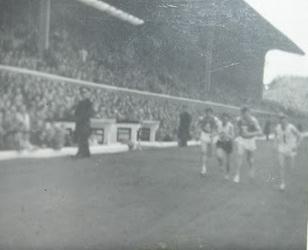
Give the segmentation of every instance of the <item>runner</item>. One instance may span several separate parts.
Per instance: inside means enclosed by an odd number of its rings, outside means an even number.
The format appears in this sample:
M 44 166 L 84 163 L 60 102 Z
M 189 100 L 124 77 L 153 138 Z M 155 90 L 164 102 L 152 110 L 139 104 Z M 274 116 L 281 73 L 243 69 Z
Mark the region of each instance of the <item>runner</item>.
M 237 139 L 236 139 L 238 151 L 238 161 L 236 173 L 234 177 L 234 183 L 240 183 L 240 171 L 244 163 L 244 159 L 245 155 L 249 166 L 249 171 L 250 178 L 254 178 L 255 174 L 255 170 L 253 165 L 254 159 L 254 153 L 257 149 L 256 142 L 256 137 L 262 135 L 262 131 L 258 121 L 251 113 L 250 109 L 247 107 L 242 107 L 240 116 L 237 120 L 237 123 L 239 135 Z
M 201 146 L 202 158 L 201 156 L 202 166 L 201 175 L 204 176 L 207 174 L 207 170 L 208 160 L 212 155 L 213 147 L 214 142 L 215 144 L 215 136 L 217 136 L 218 126 L 219 128 L 220 121 L 213 113 L 213 109 L 211 108 L 206 108 L 205 112 L 205 116 L 199 121 L 199 125 L 201 130 L 201 137 L 200 135 Z
M 294 167 L 294 160 L 297 154 L 297 150 L 300 144 L 301 140 L 301 134 L 296 127 L 292 124 L 288 122 L 288 118 L 285 114 L 281 113 L 279 116 L 279 122 L 275 130 L 275 143 L 277 148 L 280 171 L 281 184 L 280 182 L 280 190 L 285 190 L 285 168 L 287 161 L 293 170 Z
M 218 140 L 216 144 L 217 154 L 218 161 L 221 168 L 224 169 L 225 175 L 225 179 L 229 181 L 230 169 L 230 165 L 231 155 L 233 151 L 234 128 L 234 127 L 232 123 L 231 123 L 229 115 L 227 113 L 223 113 L 222 118 L 221 126 L 219 128 L 219 135 Z

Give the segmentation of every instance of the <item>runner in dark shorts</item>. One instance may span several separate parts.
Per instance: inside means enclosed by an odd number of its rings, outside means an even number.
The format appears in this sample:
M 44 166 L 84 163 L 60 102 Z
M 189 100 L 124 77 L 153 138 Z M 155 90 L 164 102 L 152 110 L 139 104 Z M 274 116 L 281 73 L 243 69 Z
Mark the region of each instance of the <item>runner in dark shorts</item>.
M 223 170 L 225 174 L 225 179 L 229 180 L 230 168 L 230 157 L 233 151 L 234 128 L 233 124 L 230 122 L 230 118 L 228 114 L 224 113 L 221 120 L 222 122 L 218 130 L 219 133 L 219 137 L 216 144 L 216 148 L 217 158 L 220 166 Z
M 216 147 L 219 148 L 220 148 L 225 151 L 226 154 L 232 154 L 233 150 L 233 144 L 232 140 L 224 141 L 223 141 L 219 139 L 216 144 Z

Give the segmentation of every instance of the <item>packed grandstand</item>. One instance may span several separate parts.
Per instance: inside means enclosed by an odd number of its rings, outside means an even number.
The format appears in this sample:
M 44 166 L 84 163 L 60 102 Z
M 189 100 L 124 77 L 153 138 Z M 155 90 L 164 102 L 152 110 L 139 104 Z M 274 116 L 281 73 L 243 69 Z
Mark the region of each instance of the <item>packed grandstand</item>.
M 236 94 L 238 90 L 234 89 L 234 94 L 222 89 L 217 89 L 209 95 L 200 87 L 191 87 L 167 76 L 156 74 L 131 59 L 130 51 L 117 51 L 105 45 L 105 50 L 101 52 L 102 46 L 98 46 L 94 43 L 90 46 L 84 46 L 80 40 L 76 39 L 76 34 L 70 33 L 70 26 L 63 25 L 55 27 L 51 30 L 50 43 L 50 49 L 41 56 L 37 53 L 36 32 L 31 25 L 28 16 L 24 13 L 16 20 L 3 15 L 0 30 L 0 64 L 14 66 L 98 83 L 165 94 L 202 100 L 209 100 L 225 104 L 240 105 L 244 103 L 274 110 L 281 107 L 274 105 L 254 104 Z M 18 149 L 32 145 L 60 148 L 65 145 L 71 145 L 74 138 L 68 138 L 63 128 L 54 125 L 54 121 L 74 121 L 74 109 L 80 98 L 79 87 L 74 85 L 49 79 L 7 72 L 0 70 L 0 77 L 0 139 L 0 149 Z M 182 105 L 166 99 L 165 100 L 122 92 L 91 89 L 91 96 L 95 109 L 95 118 L 112 118 L 118 121 L 131 121 L 154 120 L 161 122 L 155 139 L 162 141 L 175 140 L 179 113 Z M 191 107 L 190 111 L 195 119 L 199 116 L 204 107 L 196 109 Z M 194 135 L 195 125 L 193 125 L 192 135 Z M 102 52 L 104 61 L 102 61 Z

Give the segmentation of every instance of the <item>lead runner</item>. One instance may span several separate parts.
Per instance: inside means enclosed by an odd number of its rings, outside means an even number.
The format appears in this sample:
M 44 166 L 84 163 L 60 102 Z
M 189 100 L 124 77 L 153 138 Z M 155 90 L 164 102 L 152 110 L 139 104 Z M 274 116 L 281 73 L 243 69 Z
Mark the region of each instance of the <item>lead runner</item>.
M 245 155 L 248 163 L 249 169 L 249 174 L 251 178 L 254 178 L 255 170 L 253 165 L 254 161 L 254 153 L 257 149 L 256 142 L 256 138 L 261 135 L 262 135 L 262 131 L 257 118 L 252 115 L 250 109 L 247 107 L 243 107 L 241 110 L 240 116 L 237 120 L 237 124 L 239 135 L 237 139 L 236 139 L 238 151 L 237 150 L 238 157 L 237 155 L 238 161 L 236 173 L 234 177 L 234 182 L 239 184 L 240 180 L 240 171 L 244 163 L 244 159 Z

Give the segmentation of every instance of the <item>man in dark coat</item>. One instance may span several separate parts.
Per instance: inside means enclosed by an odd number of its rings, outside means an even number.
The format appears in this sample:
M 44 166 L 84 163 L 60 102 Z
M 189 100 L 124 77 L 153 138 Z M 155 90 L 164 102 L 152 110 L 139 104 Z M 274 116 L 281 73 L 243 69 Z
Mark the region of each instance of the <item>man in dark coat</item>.
M 187 106 L 183 106 L 183 110 L 180 115 L 180 119 L 178 131 L 178 139 L 179 139 L 178 143 L 180 147 L 185 147 L 187 146 L 187 142 L 190 138 L 190 127 L 192 119 L 191 115 L 189 114 L 187 110 Z
M 76 108 L 75 112 L 76 130 L 75 129 L 76 137 L 76 141 L 78 145 L 78 151 L 76 157 L 80 158 L 89 157 L 90 157 L 89 142 L 89 138 L 91 134 L 90 119 L 93 114 L 93 106 L 91 101 L 90 100 L 90 92 L 86 88 L 82 88 L 81 91 L 82 100 L 80 101 L 79 102 Z
M 271 122 L 272 121 L 268 120 L 265 122 L 264 129 L 264 133 L 266 137 L 266 140 L 269 141 L 269 137 L 271 132 Z

